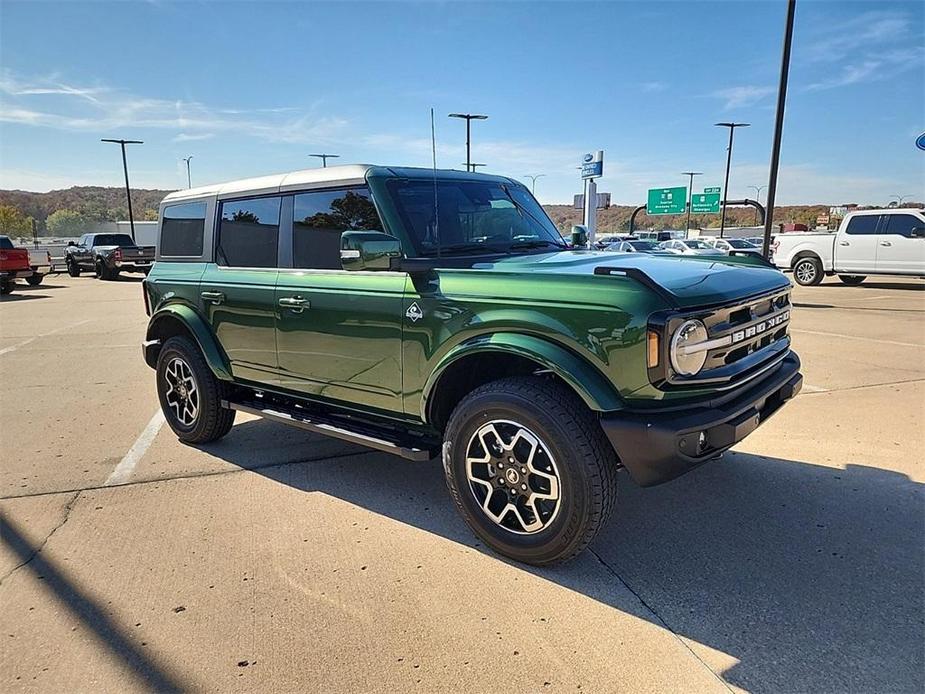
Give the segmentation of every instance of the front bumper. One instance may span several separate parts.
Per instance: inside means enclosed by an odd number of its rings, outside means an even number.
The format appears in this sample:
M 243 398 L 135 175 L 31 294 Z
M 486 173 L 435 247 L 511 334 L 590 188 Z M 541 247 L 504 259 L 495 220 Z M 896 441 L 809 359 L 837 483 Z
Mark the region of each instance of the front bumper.
M 635 481 L 642 486 L 651 486 L 666 482 L 716 457 L 747 436 L 801 390 L 803 378 L 799 372 L 800 360 L 792 351 L 770 375 L 730 399 L 724 398 L 678 410 L 630 410 L 603 417 L 601 421 L 603 429 L 620 460 Z

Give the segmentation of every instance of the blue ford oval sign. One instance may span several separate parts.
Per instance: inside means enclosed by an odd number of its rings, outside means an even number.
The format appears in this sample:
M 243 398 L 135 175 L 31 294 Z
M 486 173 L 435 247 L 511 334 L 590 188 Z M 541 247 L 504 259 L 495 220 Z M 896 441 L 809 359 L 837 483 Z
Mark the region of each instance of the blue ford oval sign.
M 920 149 L 925 151 L 925 133 L 923 133 L 917 138 L 916 142 L 916 146 Z
M 593 161 L 594 157 L 594 155 L 590 153 L 588 153 L 584 155 L 584 161 L 585 163 L 589 163 Z

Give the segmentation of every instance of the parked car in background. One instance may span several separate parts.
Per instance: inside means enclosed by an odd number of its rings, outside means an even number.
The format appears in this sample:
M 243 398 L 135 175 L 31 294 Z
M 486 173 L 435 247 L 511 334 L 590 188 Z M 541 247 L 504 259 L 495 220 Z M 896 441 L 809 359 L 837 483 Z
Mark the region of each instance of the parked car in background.
M 27 283 L 32 286 L 36 286 L 41 283 L 45 275 L 49 274 L 52 270 L 52 261 L 50 252 L 46 250 L 28 249 L 29 260 L 32 271 L 32 275 L 26 278 Z
M 612 234 L 608 233 L 597 236 L 595 243 L 598 249 L 603 249 L 612 244 L 622 241 L 634 239 L 637 237 L 629 234 Z
M 674 254 L 689 255 L 721 256 L 726 254 L 700 239 L 676 239 L 663 242 L 659 244 L 659 248 Z
M 17 278 L 27 279 L 33 275 L 29 259 L 29 251 L 23 248 L 16 248 L 8 236 L 2 235 L 0 239 L 0 294 L 7 295 L 15 289 L 15 282 Z
M 635 240 L 623 241 L 611 244 L 604 249 L 608 251 L 631 253 L 643 253 L 655 255 L 671 255 L 670 252 L 660 249 L 658 242 L 647 240 L 633 239 Z
M 65 252 L 65 260 L 69 275 L 76 278 L 83 271 L 93 271 L 98 278 L 106 280 L 116 279 L 121 271 L 148 273 L 154 261 L 155 253 L 155 246 L 138 246 L 127 233 L 90 233 L 82 235 L 78 242 L 70 242 Z
M 772 262 L 780 268 L 793 271 L 795 281 L 802 285 L 818 285 L 825 276 L 837 275 L 842 282 L 851 285 L 858 285 L 869 275 L 900 275 L 925 277 L 925 213 L 917 209 L 900 208 L 894 209 L 866 210 L 849 213 L 835 232 L 810 232 L 779 234 L 772 245 Z
M 643 240 L 653 240 L 659 242 L 671 240 L 677 238 L 679 234 L 683 235 L 683 232 L 675 231 L 665 230 L 663 231 L 641 231 L 633 233 L 636 239 Z
M 761 256 L 761 247 L 755 245 L 744 239 L 730 238 L 716 238 L 702 239 L 712 247 L 726 254 L 749 254 Z

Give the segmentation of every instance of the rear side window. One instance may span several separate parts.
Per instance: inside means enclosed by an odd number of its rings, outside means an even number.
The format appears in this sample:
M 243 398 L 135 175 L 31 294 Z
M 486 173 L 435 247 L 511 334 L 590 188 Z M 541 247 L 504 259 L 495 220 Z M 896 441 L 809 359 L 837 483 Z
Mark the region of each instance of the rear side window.
M 880 215 L 859 215 L 851 218 L 846 229 L 846 233 L 852 235 L 872 235 L 877 233 L 877 226 Z
M 911 214 L 892 214 L 886 216 L 887 224 L 885 233 L 890 234 L 908 237 L 912 237 L 912 229 L 918 227 L 925 227 L 925 221 Z
M 295 195 L 293 207 L 293 267 L 303 269 L 341 269 L 340 251 L 342 231 L 351 230 L 384 230 L 367 188 L 346 189 L 317 191 Z
M 281 197 L 275 196 L 222 202 L 218 242 L 216 246 L 216 260 L 220 265 L 238 267 L 277 268 L 277 262 L 280 208 Z
M 203 239 L 206 211 L 206 202 L 198 202 L 167 206 L 164 210 L 161 230 L 160 245 L 160 256 L 179 257 L 198 257 L 202 255 L 203 247 Z

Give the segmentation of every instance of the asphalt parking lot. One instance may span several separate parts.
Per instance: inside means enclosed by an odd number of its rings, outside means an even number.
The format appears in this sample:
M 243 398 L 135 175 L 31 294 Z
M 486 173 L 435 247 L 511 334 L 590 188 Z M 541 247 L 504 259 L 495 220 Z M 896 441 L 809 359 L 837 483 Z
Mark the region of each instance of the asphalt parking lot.
M 925 568 L 925 433 L 925 283 L 917 280 L 874 281 L 850 288 L 835 280 L 794 291 L 793 339 L 804 365 L 805 389 L 794 401 L 725 458 L 659 488 L 639 489 L 623 476 L 616 515 L 588 551 L 566 566 L 543 571 L 512 564 L 484 550 L 453 510 L 438 463 L 416 464 L 244 416 L 224 440 L 198 449 L 179 444 L 160 418 L 152 377 L 139 352 L 146 324 L 139 281 L 54 276 L 36 288 L 23 286 L 0 303 L 0 508 L 4 521 L 0 551 L 0 687 L 6 691 L 111 691 L 177 689 L 307 691 L 833 691 L 919 692 L 925 689 L 923 579 Z

